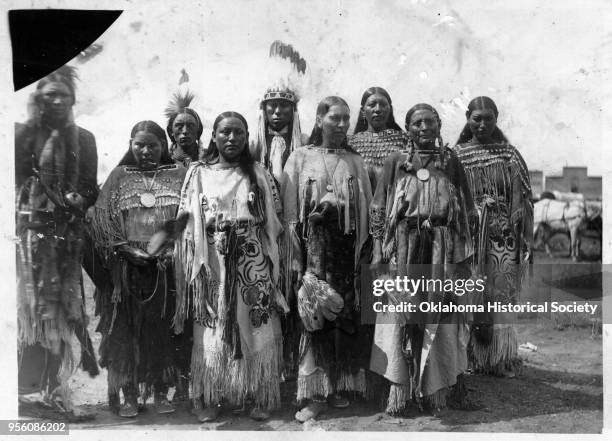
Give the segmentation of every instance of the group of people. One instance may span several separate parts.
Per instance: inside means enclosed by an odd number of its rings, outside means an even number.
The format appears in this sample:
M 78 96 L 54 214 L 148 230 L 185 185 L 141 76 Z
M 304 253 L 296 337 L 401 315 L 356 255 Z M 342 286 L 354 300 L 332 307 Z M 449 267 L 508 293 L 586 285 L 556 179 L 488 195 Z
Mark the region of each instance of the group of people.
M 222 112 L 215 120 L 207 149 L 199 141 L 205 127 L 196 111 L 189 107 L 194 95 L 176 93 L 166 111 L 167 131 L 151 120 L 138 122 L 131 131 L 128 150 L 101 187 L 97 188 L 97 159 L 94 135 L 76 125 L 71 114 L 75 99 L 74 71 L 65 66 L 39 82 L 31 100 L 29 121 L 17 126 L 15 151 L 17 193 L 20 393 L 42 390 L 50 403 L 72 409 L 67 381 L 74 367 L 71 337 L 82 334 L 84 361 L 93 354 L 86 330 L 81 263 L 93 281 L 101 339 L 99 364 L 107 369 L 109 406 L 122 417 L 134 417 L 151 394 L 158 413 L 172 413 L 177 399 L 191 397 L 194 413 L 201 422 L 214 421 L 224 405 L 247 413 L 256 420 L 266 420 L 281 404 L 280 383 L 296 380 L 296 399 L 302 406 L 294 417 L 303 423 L 331 407 L 348 407 L 351 399 L 384 394 L 387 413 L 398 414 L 412 403 L 433 413 L 449 404 L 470 408 L 462 378 L 469 366 L 485 374 L 512 376 L 520 368 L 516 333 L 508 317 L 494 317 L 487 323 L 474 323 L 462 313 L 431 314 L 424 323 L 389 322 L 381 315 L 374 326 L 362 323 L 360 310 L 369 292 L 360 282 L 361 265 L 386 263 L 396 265 L 399 273 L 409 275 L 415 264 L 430 265 L 431 276 L 452 278 L 487 273 L 486 299 L 516 300 L 531 247 L 531 191 L 525 162 L 496 125 L 499 110 L 489 97 L 473 98 L 466 112 L 467 121 L 455 147 L 449 149 L 440 136 L 442 121 L 434 106 L 417 103 L 405 115 L 405 131 L 396 123 L 390 95 L 381 87 L 368 88 L 363 95 L 355 132 L 349 136 L 350 107 L 336 95 L 322 99 L 316 110 L 316 121 L 310 137 L 301 133 L 295 90 L 273 87 L 263 95 L 258 129 L 252 141 L 246 119 L 237 112 Z M 168 396 L 169 387 L 177 388 L 172 403 Z

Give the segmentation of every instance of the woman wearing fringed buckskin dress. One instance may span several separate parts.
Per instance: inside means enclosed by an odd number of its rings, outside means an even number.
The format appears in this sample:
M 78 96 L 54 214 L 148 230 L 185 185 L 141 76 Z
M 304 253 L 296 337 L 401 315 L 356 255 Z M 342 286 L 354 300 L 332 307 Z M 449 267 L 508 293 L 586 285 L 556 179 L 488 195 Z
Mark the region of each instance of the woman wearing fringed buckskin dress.
M 346 144 L 346 135 L 349 125 L 349 107 L 343 99 L 331 96 L 321 101 L 317 109 L 316 123 L 310 138 L 310 145 L 294 151 L 287 161 L 281 184 L 288 245 L 286 269 L 290 274 L 285 275 L 285 281 L 292 281 L 294 273 L 301 284 L 298 293 L 298 311 L 304 327 L 300 343 L 297 401 L 310 400 L 295 416 L 298 421 L 305 422 L 327 409 L 328 403 L 334 407 L 348 407 L 349 401 L 340 392 L 365 393 L 365 370 L 369 356 L 369 338 L 360 323 L 360 294 L 357 288 L 358 272 L 368 234 L 368 219 L 367 212 L 371 196 L 370 184 L 362 158 Z
M 410 140 L 405 151 L 392 153 L 386 161 L 370 210 L 370 220 L 374 243 L 372 264 L 379 264 L 383 259 L 397 266 L 398 277 L 408 276 L 413 279 L 425 278 L 443 281 L 470 277 L 468 261 L 472 254 L 469 219 L 475 219 L 475 212 L 463 170 L 455 154 L 443 144 L 440 134 L 441 120 L 436 110 L 428 104 L 417 104 L 408 111 L 405 122 Z M 461 408 L 466 406 L 462 375 L 467 368 L 467 345 L 469 337 L 469 317 L 463 313 L 431 313 L 407 315 L 378 313 L 372 350 L 370 369 L 386 379 L 389 391 L 386 412 L 394 415 L 404 410 L 413 397 L 418 406 L 435 414 L 446 405 L 449 392 L 454 389 L 453 398 Z M 406 300 L 425 302 L 463 302 L 455 293 L 431 289 L 414 293 L 415 298 L 408 296 Z
M 111 276 L 111 283 L 97 286 L 96 305 L 101 318 L 97 330 L 103 334 L 100 346 L 101 365 L 108 369 L 108 388 L 109 406 L 122 417 L 137 417 L 139 394 L 145 403 L 150 393 L 154 393 L 154 404 L 158 413 L 170 413 L 175 411 L 167 396 L 169 386 L 175 385 L 177 361 L 185 356 L 176 344 L 171 328 L 174 302 L 173 254 L 170 246 L 154 256 L 147 252 L 150 239 L 167 222 L 176 217 L 185 170 L 181 164 L 174 164 L 169 154 L 164 130 L 152 121 L 140 121 L 131 131 L 129 148 L 117 167 L 113 169 L 102 188 L 94 210 L 91 226 L 91 237 L 96 250 Z M 126 400 L 120 404 L 120 391 Z
M 475 267 L 478 274 L 487 275 L 487 285 L 483 301 L 494 302 L 517 303 L 523 277 L 530 258 L 533 238 L 533 207 L 528 169 L 518 150 L 510 144 L 505 136 L 497 126 L 498 110 L 492 99 L 483 96 L 472 99 L 466 112 L 467 122 L 459 137 L 455 150 L 465 169 L 469 185 L 480 215 L 480 228 L 474 235 L 475 249 Z M 476 316 L 469 349 L 471 363 L 476 370 L 484 373 L 513 377 L 520 370 L 521 362 L 518 356 L 517 334 L 513 324 L 517 316 L 512 313 L 494 313 L 486 316 Z
M 200 422 L 212 422 L 218 417 L 222 403 L 234 407 L 234 411 L 245 411 L 250 404 L 249 416 L 256 420 L 268 420 L 271 411 L 280 408 L 280 379 L 282 364 L 282 337 L 279 317 L 289 310 L 279 288 L 279 253 L 278 240 L 282 230 L 278 216 L 280 212 L 280 199 L 272 176 L 250 156 L 248 145 L 248 125 L 243 116 L 235 112 L 223 112 L 214 121 L 211 141 L 205 157 L 191 165 L 182 190 L 179 214 L 189 212 L 190 220 L 176 244 L 177 305 L 174 320 L 175 330 L 180 331 L 189 313 L 194 319 L 191 377 L 195 414 Z

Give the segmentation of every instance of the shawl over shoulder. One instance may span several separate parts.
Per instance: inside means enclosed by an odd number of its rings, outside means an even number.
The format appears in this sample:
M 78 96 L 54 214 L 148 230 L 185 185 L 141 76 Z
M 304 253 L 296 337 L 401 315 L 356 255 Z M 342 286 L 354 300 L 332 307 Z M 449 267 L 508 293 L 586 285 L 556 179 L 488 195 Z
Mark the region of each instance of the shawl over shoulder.
M 485 197 L 492 198 L 492 204 L 496 206 L 502 201 L 506 206 L 509 218 L 517 237 L 524 248 L 530 250 L 533 242 L 533 204 L 531 200 L 532 193 L 527 166 L 518 149 L 507 143 L 481 145 L 482 144 L 458 144 L 454 149 L 465 170 L 469 186 L 478 205 L 483 205 Z

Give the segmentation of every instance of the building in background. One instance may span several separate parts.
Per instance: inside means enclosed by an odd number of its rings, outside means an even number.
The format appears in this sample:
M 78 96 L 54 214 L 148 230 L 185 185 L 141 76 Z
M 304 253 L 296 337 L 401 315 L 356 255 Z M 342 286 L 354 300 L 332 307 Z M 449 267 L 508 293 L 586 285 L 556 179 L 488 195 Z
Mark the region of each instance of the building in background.
M 602 192 L 602 176 L 588 176 L 587 171 L 587 167 L 581 167 L 567 166 L 563 168 L 562 176 L 547 176 L 545 180 L 545 184 L 544 188 L 549 191 L 553 191 L 582 193 L 587 200 L 601 200 Z M 534 194 L 537 192 L 534 188 Z M 533 178 L 531 175 L 533 185 Z

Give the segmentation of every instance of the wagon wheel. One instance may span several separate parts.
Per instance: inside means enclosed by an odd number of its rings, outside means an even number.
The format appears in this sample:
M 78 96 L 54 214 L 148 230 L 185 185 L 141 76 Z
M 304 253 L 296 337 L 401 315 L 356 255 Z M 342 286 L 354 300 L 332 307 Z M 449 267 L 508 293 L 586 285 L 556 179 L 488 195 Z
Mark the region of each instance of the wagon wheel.
M 585 231 L 581 234 L 579 254 L 582 259 L 590 261 L 593 261 L 601 259 L 602 251 L 602 246 L 601 233 L 596 230 L 589 229 Z
M 559 232 L 552 235 L 548 241 L 548 244 L 552 253 L 554 257 L 568 257 L 570 249 L 570 239 L 568 234 Z

